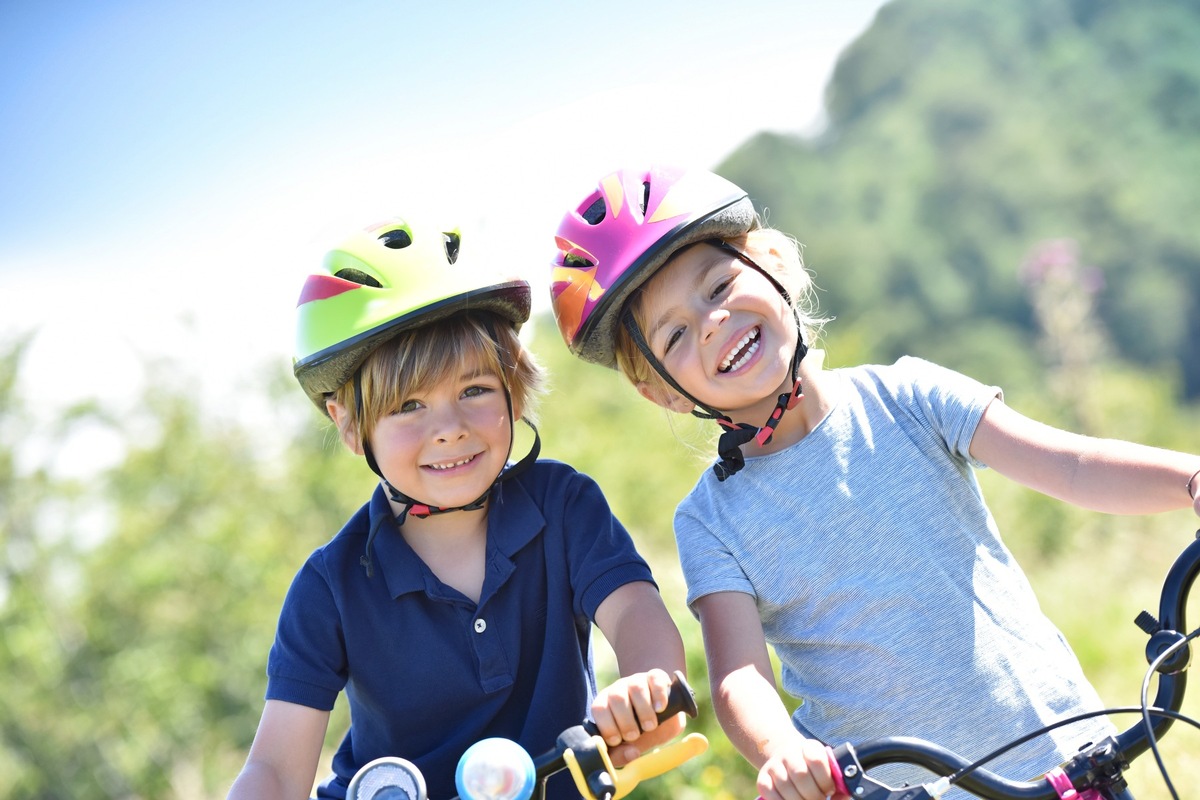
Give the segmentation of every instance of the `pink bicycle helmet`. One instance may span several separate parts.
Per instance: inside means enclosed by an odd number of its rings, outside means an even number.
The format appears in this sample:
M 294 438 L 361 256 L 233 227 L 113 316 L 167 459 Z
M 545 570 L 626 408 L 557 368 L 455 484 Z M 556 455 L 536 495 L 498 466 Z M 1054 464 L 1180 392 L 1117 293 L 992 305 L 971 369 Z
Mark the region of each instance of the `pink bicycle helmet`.
M 683 248 L 703 242 L 723 250 L 765 276 L 796 314 L 789 294 L 779 281 L 747 255 L 724 240 L 758 228 L 760 222 L 747 193 L 732 183 L 708 171 L 658 167 L 646 171 L 622 170 L 601 178 L 598 188 L 564 216 L 556 235 L 557 250 L 551 285 L 552 303 L 561 334 L 572 353 L 587 361 L 617 368 L 614 347 L 618 326 L 624 326 L 653 369 L 667 384 L 694 404 L 693 415 L 716 420 L 724 430 L 718 441 L 719 460 L 712 468 L 722 482 L 740 470 L 745 462 L 741 447 L 754 439 L 760 446 L 769 443 L 784 414 L 801 400 L 803 389 L 797 370 L 807 351 L 800 316 L 796 313 L 797 345 L 791 360 L 792 389 L 779 395 L 773 412 L 761 427 L 732 421 L 724 412 L 708 407 L 687 392 L 663 366 L 624 307 L 629 296 Z
M 559 328 L 570 351 L 586 361 L 616 368 L 614 342 L 624 304 L 630 295 L 682 248 L 704 240 L 742 234 L 759 226 L 757 215 L 747 193 L 724 178 L 705 170 L 656 167 L 646 170 L 623 169 L 601 178 L 597 187 L 563 217 L 555 237 L 556 251 L 551 284 L 552 305 Z

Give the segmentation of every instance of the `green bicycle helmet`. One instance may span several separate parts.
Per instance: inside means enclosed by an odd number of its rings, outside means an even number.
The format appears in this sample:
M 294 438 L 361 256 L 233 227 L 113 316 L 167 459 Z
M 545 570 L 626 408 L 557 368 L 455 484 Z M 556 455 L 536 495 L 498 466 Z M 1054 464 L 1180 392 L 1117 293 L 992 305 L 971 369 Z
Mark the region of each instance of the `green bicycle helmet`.
M 310 399 L 324 412 L 326 396 L 347 383 L 376 346 L 397 334 L 465 310 L 487 310 L 511 321 L 518 330 L 530 315 L 530 285 L 520 278 L 485 277 L 480 268 L 472 265 L 458 228 L 445 229 L 396 217 L 357 231 L 325 256 L 321 270 L 306 277 L 298 302 L 293 374 Z

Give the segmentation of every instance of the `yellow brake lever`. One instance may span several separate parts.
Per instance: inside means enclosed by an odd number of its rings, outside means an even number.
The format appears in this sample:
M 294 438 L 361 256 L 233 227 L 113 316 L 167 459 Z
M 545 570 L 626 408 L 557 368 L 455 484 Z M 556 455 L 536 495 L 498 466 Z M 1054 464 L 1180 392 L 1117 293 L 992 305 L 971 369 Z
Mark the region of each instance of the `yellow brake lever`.
M 702 733 L 691 733 L 680 740 L 643 754 L 622 768 L 613 768 L 602 739 L 596 735 L 591 738 L 596 748 L 596 753 L 603 762 L 605 770 L 613 779 L 615 793 L 612 800 L 618 800 L 626 796 L 643 780 L 661 775 L 707 750 L 709 741 Z M 581 796 L 589 800 L 597 800 L 576 754 L 568 748 L 563 754 L 564 760 Z
M 627 795 L 643 780 L 661 775 L 708 750 L 708 739 L 701 733 L 691 733 L 677 741 L 641 755 L 625 766 L 614 771 L 616 789 L 615 800 L 619 800 Z
M 584 766 L 579 763 L 580 757 L 571 747 L 562 752 L 563 759 L 582 798 L 589 800 L 598 800 L 589 786 Z M 606 746 L 602 738 L 598 735 L 593 735 L 588 738 L 587 745 L 583 748 L 587 752 L 580 754 L 594 764 L 598 759 L 604 768 L 596 773 L 605 772 L 610 776 L 616 773 L 608 755 Z

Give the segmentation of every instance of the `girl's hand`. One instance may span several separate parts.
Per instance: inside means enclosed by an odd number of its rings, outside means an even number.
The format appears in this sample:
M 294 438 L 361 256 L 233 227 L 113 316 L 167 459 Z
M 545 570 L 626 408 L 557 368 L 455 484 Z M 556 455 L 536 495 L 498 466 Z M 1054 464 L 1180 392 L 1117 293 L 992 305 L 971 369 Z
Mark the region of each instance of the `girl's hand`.
M 761 800 L 827 800 L 833 798 L 848 800 L 845 795 L 837 792 L 826 746 L 819 741 L 812 739 L 802 739 L 775 754 L 764 763 L 758 774 L 757 786 Z
M 666 708 L 671 688 L 671 678 L 665 670 L 653 669 L 624 677 L 600 691 L 591 705 L 592 716 L 608 748 L 609 755 L 615 767 L 623 766 L 641 754 L 670 740 L 683 731 L 685 714 L 678 714 L 669 720 L 659 723 L 656 714 Z

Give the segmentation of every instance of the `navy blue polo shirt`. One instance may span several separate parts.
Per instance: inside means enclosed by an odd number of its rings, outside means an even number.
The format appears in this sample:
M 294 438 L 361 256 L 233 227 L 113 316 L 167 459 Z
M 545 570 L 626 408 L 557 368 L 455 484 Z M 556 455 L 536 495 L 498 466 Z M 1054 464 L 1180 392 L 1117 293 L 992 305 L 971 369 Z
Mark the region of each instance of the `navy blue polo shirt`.
M 333 760 L 334 775 L 318 790 L 318 798 L 344 798 L 349 781 L 360 767 L 380 756 L 401 756 L 416 764 L 425 777 L 431 799 L 455 796 L 453 777 L 459 756 L 474 742 L 494 735 L 517 741 L 536 758 L 552 747 L 559 732 L 583 721 L 595 691 L 589 630 L 597 607 L 614 589 L 633 581 L 653 581 L 650 570 L 593 480 L 560 462 L 544 460 L 496 488 L 489 504 L 485 577 L 479 604 L 441 582 L 403 539 L 381 487 L 330 542 L 313 552 L 293 581 L 282 608 L 275 641 L 268 658 L 266 697 L 329 711 L 343 689 L 349 702 L 351 726 Z M 372 544 L 373 577 L 369 578 L 360 562 L 372 524 L 382 525 Z M 579 797 L 565 773 L 550 781 L 551 796 Z

